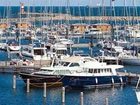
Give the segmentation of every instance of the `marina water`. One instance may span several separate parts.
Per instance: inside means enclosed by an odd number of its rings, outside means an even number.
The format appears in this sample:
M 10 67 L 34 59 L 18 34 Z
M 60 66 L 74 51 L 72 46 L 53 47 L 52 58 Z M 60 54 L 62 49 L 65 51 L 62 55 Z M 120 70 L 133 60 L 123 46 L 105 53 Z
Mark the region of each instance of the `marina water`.
M 14 90 L 12 87 L 13 84 L 12 83 L 13 74 L 9 73 L 0 73 L 0 97 L 0 105 L 43 105 L 61 105 L 61 94 L 62 88 L 47 88 L 47 97 L 45 98 L 43 98 L 43 88 L 31 88 L 31 89 L 30 93 L 26 93 L 26 86 L 22 79 L 18 76 L 16 81 L 17 81 L 16 87 L 18 87 Z M 109 105 L 137 105 L 137 101 L 135 93 L 135 86 L 126 86 L 122 87 L 117 87 L 93 89 L 87 89 L 89 88 L 83 89 L 66 89 L 66 105 L 80 105 L 80 93 L 81 91 L 84 92 L 84 105 L 105 105 L 105 100 L 107 97 L 109 101 Z M 140 73 L 139 69 L 140 67 L 140 66 L 125 66 L 125 69 L 127 72 Z M 0 60 L 2 60 L 7 59 L 7 55 L 6 52 L 2 51 L 0 51 Z
M 0 98 L 0 105 L 61 105 L 61 88 L 47 88 L 47 97 L 45 98 L 43 98 L 43 89 L 41 88 L 31 88 L 31 89 L 30 93 L 26 93 L 26 87 L 23 81 L 19 78 L 18 77 L 17 84 L 17 88 L 14 90 L 12 87 L 12 79 L 13 75 L 12 74 L 0 73 Z M 84 105 L 105 105 L 105 100 L 107 97 L 109 101 L 109 105 L 137 105 L 137 102 L 135 94 L 134 87 L 128 86 L 124 87 L 113 88 L 95 89 L 89 89 L 79 90 L 67 89 L 66 92 L 66 105 L 80 105 L 80 92 L 83 91 L 84 93 Z
M 43 98 L 43 89 L 41 88 L 31 88 L 31 89 L 30 93 L 26 93 L 26 88 L 25 84 L 21 78 L 19 77 L 17 77 L 17 88 L 14 90 L 12 87 L 12 82 L 13 74 L 9 73 L 0 73 L 0 105 L 61 105 L 61 88 L 47 88 L 47 97 L 45 98 Z M 135 93 L 135 86 L 126 86 L 124 87 L 115 87 L 99 89 L 98 88 L 96 89 L 66 89 L 66 105 L 80 105 L 80 93 L 81 91 L 84 92 L 84 105 L 105 105 L 105 100 L 107 97 L 109 101 L 109 105 L 137 105 L 137 101 Z M 125 68 L 127 72 L 140 73 L 140 66 L 125 66 Z M 10 11 L 11 13 L 10 17 L 18 17 L 17 13 L 18 14 L 20 10 L 20 7 L 11 7 Z M 0 60 L 7 60 L 7 53 L 3 51 L 0 51 Z M 4 11 L 6 11 L 6 7 L 0 7 L 0 11 L 2 11 L 0 14 L 0 17 L 6 17 L 6 13 Z M 123 12 L 119 12 L 124 8 L 116 7 L 116 15 L 119 16 L 123 16 Z M 91 15 L 98 16 L 102 15 L 97 12 L 98 9 L 99 10 L 102 8 L 92 8 L 97 10 Z M 43 7 L 35 7 L 36 12 L 39 12 Z M 86 8 L 86 11 L 90 10 L 89 9 L 88 5 L 87 7 L 81 7 L 80 8 L 81 11 L 85 9 L 83 8 Z M 79 9 L 79 7 L 75 7 L 76 8 L 71 8 L 71 11 L 75 11 Z M 107 12 L 108 10 L 107 15 L 109 15 L 110 7 L 106 7 Z M 85 12 L 88 14 L 80 13 L 84 16 L 89 15 L 88 12 Z M 72 13 L 75 15 L 79 15 L 79 13 Z M 34 7 L 30 7 L 32 12 Z M 57 9 L 53 9 L 58 11 L 57 7 L 52 7 Z M 131 8 L 129 13 L 133 13 L 130 11 L 134 8 Z M 138 11 L 138 16 L 140 15 L 140 11 Z M 140 8 L 140 7 L 137 7 L 137 9 Z M 65 11 L 62 12 L 65 13 Z M 128 14 L 131 15 L 133 14 Z

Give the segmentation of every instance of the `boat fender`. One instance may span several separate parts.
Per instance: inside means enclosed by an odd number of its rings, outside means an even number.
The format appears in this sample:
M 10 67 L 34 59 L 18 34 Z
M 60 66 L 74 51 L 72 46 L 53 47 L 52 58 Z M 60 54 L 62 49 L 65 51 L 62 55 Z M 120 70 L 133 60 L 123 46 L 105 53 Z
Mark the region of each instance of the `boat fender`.
M 98 79 L 96 77 L 95 80 L 96 84 L 98 84 Z
M 114 84 L 114 78 L 112 78 L 112 84 Z
M 120 82 L 123 83 L 123 80 L 121 76 L 120 78 Z

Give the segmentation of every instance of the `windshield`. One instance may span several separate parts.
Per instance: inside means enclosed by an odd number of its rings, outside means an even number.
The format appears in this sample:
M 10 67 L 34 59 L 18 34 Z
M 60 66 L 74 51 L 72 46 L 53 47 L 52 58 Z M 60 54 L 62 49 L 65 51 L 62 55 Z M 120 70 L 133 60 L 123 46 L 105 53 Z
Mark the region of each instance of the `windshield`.
M 34 52 L 35 55 L 44 55 L 44 53 L 43 49 L 35 49 Z
M 71 63 L 67 62 L 61 62 L 61 65 L 66 66 L 67 66 Z

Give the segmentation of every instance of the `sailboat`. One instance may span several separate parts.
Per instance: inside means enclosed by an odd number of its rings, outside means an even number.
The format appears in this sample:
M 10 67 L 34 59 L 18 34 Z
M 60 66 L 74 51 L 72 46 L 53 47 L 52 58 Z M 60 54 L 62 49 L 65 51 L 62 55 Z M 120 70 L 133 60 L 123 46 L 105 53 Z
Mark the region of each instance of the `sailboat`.
M 11 40 L 13 41 L 9 41 L 7 44 L 7 50 L 10 51 L 18 51 L 22 48 L 21 47 L 17 42 L 16 40 Z
M 6 41 L 5 41 L 1 39 L 0 40 L 0 50 L 2 50 L 6 51 L 7 50 L 6 45 L 7 47 Z M 2 37 L 5 32 L 4 33 L 3 29 L 0 28 L 0 38 L 2 38 Z M 3 23 L 0 23 L 0 27 L 2 24 Z
M 138 51 L 133 51 L 133 53 L 130 51 L 123 51 L 120 55 L 119 53 L 119 58 L 123 64 L 130 65 L 140 65 L 140 55 L 136 52 Z
M 140 54 L 137 52 L 139 52 L 137 46 L 136 48 L 135 44 L 133 44 L 132 47 L 133 47 L 132 51 L 124 51 L 119 55 L 119 59 L 120 58 L 122 63 L 124 64 L 131 65 L 140 65 Z M 134 13 L 136 13 L 136 9 L 134 8 L 135 6 L 135 0 L 133 0 L 133 13 L 134 11 L 133 16 L 136 15 L 138 15 Z M 134 18 L 132 21 L 133 26 L 134 28 Z M 134 39 L 133 43 L 136 43 L 135 42 L 135 38 L 137 37 L 133 38 Z

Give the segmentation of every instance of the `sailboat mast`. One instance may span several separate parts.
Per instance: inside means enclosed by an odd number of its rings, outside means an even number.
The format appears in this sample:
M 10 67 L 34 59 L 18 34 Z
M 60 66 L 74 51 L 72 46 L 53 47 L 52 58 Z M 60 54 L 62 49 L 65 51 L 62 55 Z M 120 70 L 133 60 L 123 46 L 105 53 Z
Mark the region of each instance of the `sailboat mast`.
M 67 0 L 66 7 L 66 12 L 67 16 L 66 19 L 66 24 L 69 25 L 69 18 L 70 12 L 69 8 L 70 2 L 71 1 Z
M 133 12 L 134 23 L 132 24 L 135 24 L 135 20 L 138 25 L 139 23 L 137 19 L 136 17 L 136 21 L 134 17 L 136 16 L 137 18 L 138 14 L 138 13 L 136 5 L 135 0 L 133 0 L 133 10 L 134 14 Z
M 105 6 L 105 1 L 103 0 L 102 1 L 102 17 L 105 16 L 105 7 L 104 4 Z M 104 19 L 102 19 L 103 24 L 104 23 Z
M 125 10 L 126 6 L 126 0 L 124 0 L 124 17 L 126 14 L 125 15 L 126 8 Z
M 126 1 L 124 0 L 123 3 L 123 13 L 124 19 L 126 15 L 125 11 L 127 10 L 125 10 L 126 6 L 125 8 L 126 5 Z M 123 20 L 124 26 L 126 21 L 126 20 L 125 19 Z
M 80 25 L 82 23 L 81 12 L 81 8 L 79 2 L 78 3 L 78 13 L 80 14 L 78 14 L 80 18 L 79 21 L 80 19 Z
M 133 9 L 133 14 L 132 21 L 132 25 L 134 25 L 134 21 L 135 11 L 135 1 L 134 0 L 132 1 Z
M 104 0 L 102 0 L 102 16 L 104 16 L 105 15 L 104 10 Z
M 69 35 L 69 18 L 70 12 L 69 8 L 70 2 L 71 1 L 67 0 L 66 5 L 66 37 L 65 35 L 66 39 L 67 39 Z
M 19 18 L 20 22 L 19 20 L 20 27 L 19 28 L 19 32 L 17 32 L 17 37 L 19 41 L 19 46 L 21 43 L 19 37 L 21 37 L 21 24 L 22 14 L 24 13 L 23 8 L 24 7 L 21 7 L 20 16 L 19 14 L 20 20 Z M 21 6 L 24 6 L 24 3 L 20 3 Z
M 27 17 L 29 18 L 30 13 L 29 15 L 30 9 L 30 7 L 29 0 L 28 1 L 28 5 L 27 9 L 28 7 L 27 12 L 28 10 Z
M 88 16 L 91 17 L 91 0 L 89 0 L 89 4 L 88 8 L 89 8 L 88 12 Z M 89 17 L 88 23 L 90 26 L 91 22 L 90 18 Z
M 110 0 L 110 8 L 109 9 L 110 9 L 110 14 L 109 14 L 109 21 L 111 21 L 112 20 L 112 0 Z M 111 23 L 111 22 L 110 22 Z

